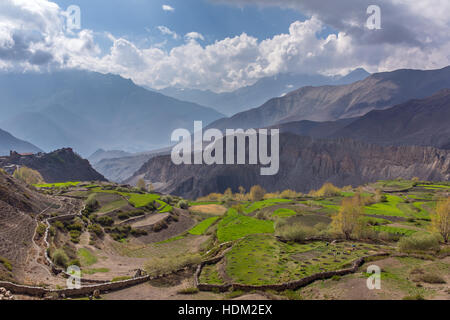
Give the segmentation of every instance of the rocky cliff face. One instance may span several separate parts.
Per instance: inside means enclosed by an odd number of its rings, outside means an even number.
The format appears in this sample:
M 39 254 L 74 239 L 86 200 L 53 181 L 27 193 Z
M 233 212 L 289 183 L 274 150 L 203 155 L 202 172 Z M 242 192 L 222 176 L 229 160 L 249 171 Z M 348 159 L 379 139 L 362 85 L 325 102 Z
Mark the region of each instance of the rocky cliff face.
M 62 149 L 46 154 L 42 153 L 33 155 L 23 156 L 18 154 L 14 154 L 9 157 L 4 158 L 0 160 L 0 167 L 11 165 L 25 166 L 40 172 L 45 181 L 49 183 L 65 182 L 70 181 L 107 181 L 103 176 L 93 169 L 87 160 L 83 159 L 69 148 Z
M 431 180 L 450 180 L 450 151 L 437 149 L 430 147 L 404 146 L 399 147 L 391 146 L 385 147 L 346 139 L 332 140 L 316 140 L 287 133 L 280 136 L 280 169 L 278 174 L 274 176 L 260 176 L 260 166 L 245 165 L 239 166 L 216 165 L 212 166 L 202 165 L 185 165 L 177 166 L 173 164 L 169 156 L 157 157 L 148 161 L 128 182 L 132 182 L 140 177 L 150 181 L 157 187 L 158 191 L 194 198 L 214 192 L 223 192 L 230 186 L 236 193 L 239 186 L 243 186 L 248 190 L 251 186 L 259 184 L 269 191 L 276 191 L 290 188 L 299 191 L 306 192 L 319 187 L 325 182 L 329 181 L 339 186 L 352 185 L 358 185 L 381 179 L 410 178 L 416 176 L 422 179 Z

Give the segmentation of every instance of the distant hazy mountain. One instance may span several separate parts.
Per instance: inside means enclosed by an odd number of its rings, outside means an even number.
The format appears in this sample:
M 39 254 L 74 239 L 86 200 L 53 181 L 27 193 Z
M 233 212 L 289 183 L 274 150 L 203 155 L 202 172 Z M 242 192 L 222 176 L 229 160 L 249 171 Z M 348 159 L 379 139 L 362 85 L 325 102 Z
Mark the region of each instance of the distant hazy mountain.
M 8 166 L 13 164 L 27 167 L 39 171 L 47 183 L 54 183 L 72 181 L 107 181 L 104 177 L 92 168 L 88 161 L 82 158 L 71 149 L 69 147 L 44 154 L 27 156 L 14 155 L 0 160 L 0 167 Z
M 32 144 L 22 140 L 18 139 L 7 132 L 0 129 L 0 156 L 9 155 L 10 151 L 15 151 L 21 153 L 37 153 L 43 151 Z
M 255 109 L 240 113 L 230 118 L 220 119 L 209 126 L 220 129 L 233 128 L 257 128 L 266 127 L 281 123 L 304 120 L 317 121 L 330 121 L 361 116 L 373 110 L 385 109 L 412 99 L 418 99 L 428 97 L 440 90 L 450 87 L 450 66 L 442 69 L 425 71 L 413 70 L 399 70 L 391 72 L 379 73 L 372 75 L 365 79 L 349 85 L 313 87 L 304 87 L 290 93 L 283 97 L 271 99 L 260 107 Z
M 86 159 L 92 164 L 90 165 L 93 165 L 104 159 L 111 159 L 115 158 L 128 157 L 132 155 L 131 153 L 126 152 L 118 150 L 104 151 L 106 150 L 100 149 L 99 149 Z
M 364 79 L 370 75 L 365 69 L 357 69 L 343 77 L 330 77 L 319 75 L 312 75 L 302 74 L 298 75 L 292 74 L 281 74 L 276 76 L 264 78 L 255 83 L 254 85 L 245 87 L 232 92 L 218 94 L 208 90 L 179 89 L 171 87 L 160 90 L 160 93 L 182 100 L 209 106 L 215 108 L 216 110 L 229 116 L 261 105 L 271 98 L 279 97 L 295 89 L 306 86 L 339 85 L 352 83 Z
M 151 159 L 131 178 L 126 181 L 133 184 L 139 177 L 151 181 L 158 191 L 182 196 L 190 198 L 196 198 L 214 192 L 223 192 L 230 187 L 234 192 L 238 192 L 238 187 L 242 186 L 249 190 L 251 186 L 259 184 L 269 192 L 290 189 L 305 192 L 318 188 L 324 183 L 328 181 L 341 187 L 347 185 L 359 185 L 381 179 L 411 178 L 417 175 L 420 179 L 441 181 L 450 179 L 450 150 L 442 150 L 431 147 L 407 146 L 382 146 L 346 139 L 328 140 L 303 137 L 288 133 L 280 134 L 280 170 L 278 174 L 273 176 L 260 176 L 260 166 L 254 165 L 183 165 L 177 166 L 171 161 L 170 156 L 161 156 Z
M 121 182 L 133 175 L 136 171 L 142 167 L 142 165 L 150 159 L 160 155 L 170 154 L 170 149 L 161 149 L 149 152 L 134 154 L 127 156 L 112 158 L 107 157 L 95 163 L 93 163 L 93 167 L 110 181 Z
M 169 145 L 172 131 L 178 128 L 192 129 L 194 120 L 201 120 L 206 124 L 224 116 L 215 110 L 192 103 L 185 102 L 150 91 L 135 85 L 132 81 L 116 76 L 83 71 L 63 71 L 54 73 L 4 74 L 0 75 L 0 111 L 3 116 L 0 126 L 16 136 L 36 144 L 47 151 L 65 147 L 72 147 L 81 154 L 88 155 L 100 148 L 111 150 L 121 150 L 133 152 L 153 149 Z
M 412 100 L 385 110 L 374 110 L 361 117 L 324 122 L 302 121 L 292 122 L 275 125 L 280 131 L 318 138 L 333 138 L 344 137 L 384 145 L 411 145 L 432 146 L 444 149 L 450 149 L 450 89 L 445 89 L 432 96 L 421 100 Z

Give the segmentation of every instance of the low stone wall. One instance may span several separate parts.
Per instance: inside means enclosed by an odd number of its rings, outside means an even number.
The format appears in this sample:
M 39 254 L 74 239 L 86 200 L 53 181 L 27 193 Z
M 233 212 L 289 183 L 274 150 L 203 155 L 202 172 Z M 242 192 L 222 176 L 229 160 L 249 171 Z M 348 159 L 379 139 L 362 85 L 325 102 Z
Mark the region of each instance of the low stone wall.
M 87 286 L 83 286 L 78 289 L 49 289 L 41 287 L 37 287 L 21 285 L 8 282 L 4 282 L 0 281 L 0 287 L 3 287 L 12 292 L 16 294 L 21 294 L 33 296 L 37 296 L 42 297 L 49 294 L 56 294 L 61 297 L 63 295 L 67 297 L 82 296 L 93 294 L 93 292 L 97 290 L 101 292 L 118 290 L 122 289 L 142 283 L 143 283 L 152 279 L 150 276 L 145 276 L 136 278 L 120 281 Z
M 319 273 L 297 280 L 279 284 L 257 286 L 240 284 L 237 283 L 220 285 L 206 284 L 199 283 L 199 276 L 204 265 L 213 264 L 221 260 L 219 259 L 213 262 L 214 259 L 202 263 L 197 269 L 195 276 L 195 283 L 200 291 L 215 291 L 224 292 L 231 289 L 236 290 L 248 291 L 259 290 L 274 290 L 276 291 L 293 290 L 303 287 L 315 281 L 331 278 L 336 275 L 341 276 L 356 272 L 366 259 L 374 257 L 379 257 L 388 256 L 388 253 L 381 253 L 367 256 L 355 260 L 350 268 L 333 271 Z
M 186 270 L 190 267 L 185 267 L 180 269 L 156 276 L 147 275 L 130 279 L 114 282 L 110 282 L 92 285 L 85 285 L 78 289 L 50 289 L 42 287 L 38 287 L 16 284 L 4 281 L 0 281 L 0 286 L 16 294 L 20 294 L 41 297 L 52 294 L 58 295 L 60 297 L 75 297 L 91 295 L 97 290 L 101 293 L 119 290 L 134 286 L 148 281 L 160 279 Z

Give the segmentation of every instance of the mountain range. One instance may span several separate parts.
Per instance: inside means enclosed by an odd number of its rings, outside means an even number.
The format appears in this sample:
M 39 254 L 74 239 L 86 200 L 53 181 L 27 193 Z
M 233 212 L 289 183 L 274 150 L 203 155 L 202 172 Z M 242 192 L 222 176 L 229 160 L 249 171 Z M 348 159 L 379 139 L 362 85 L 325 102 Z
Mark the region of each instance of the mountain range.
M 323 122 L 349 118 L 360 117 L 373 110 L 382 110 L 413 99 L 426 98 L 443 89 L 450 88 L 450 66 L 442 69 L 425 71 L 404 69 L 391 72 L 377 73 L 370 76 L 365 79 L 352 84 L 339 86 L 303 87 L 279 98 L 273 98 L 261 106 L 214 122 L 209 127 L 223 130 L 229 128 L 261 128 L 288 122 L 306 120 Z
M 285 123 L 273 126 L 270 128 L 279 128 L 281 132 L 286 132 L 318 138 L 336 138 L 341 137 L 384 145 L 411 145 L 432 146 L 444 149 L 450 149 L 450 89 L 443 89 L 429 98 L 411 100 L 388 109 L 382 110 L 374 110 L 359 118 L 351 118 L 334 121 L 322 122 L 307 121 L 307 120 Z
M 71 147 L 79 153 L 87 156 L 100 148 L 133 152 L 153 149 L 169 145 L 171 132 L 178 128 L 191 128 L 194 120 L 201 120 L 206 124 L 223 117 L 222 114 L 210 108 L 168 97 L 156 92 L 152 92 L 136 85 L 130 80 L 110 74 L 105 75 L 92 72 L 71 70 L 51 73 L 0 74 L 0 112 L 4 115 L 0 123 L 0 127 L 14 135 L 38 146 L 46 152 L 64 147 Z
M 351 72 L 345 76 L 327 76 L 316 74 L 294 74 L 284 73 L 258 80 L 255 84 L 241 88 L 231 92 L 217 93 L 207 90 L 185 89 L 170 87 L 157 91 L 163 94 L 178 99 L 212 107 L 218 111 L 229 116 L 260 106 L 271 98 L 283 96 L 294 89 L 306 86 L 338 85 L 349 84 L 367 78 L 370 74 L 365 70 L 360 68 Z

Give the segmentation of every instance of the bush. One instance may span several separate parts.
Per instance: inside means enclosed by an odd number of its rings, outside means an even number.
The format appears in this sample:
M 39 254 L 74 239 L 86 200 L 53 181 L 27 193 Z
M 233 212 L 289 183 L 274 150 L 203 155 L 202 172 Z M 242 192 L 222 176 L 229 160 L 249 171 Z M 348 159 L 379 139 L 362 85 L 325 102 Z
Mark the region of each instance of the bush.
M 250 190 L 250 197 L 252 201 L 259 201 L 263 200 L 264 196 L 266 193 L 266 192 L 261 186 L 257 185 L 255 186 L 253 186 Z
M 65 268 L 67 266 L 69 259 L 66 253 L 61 249 L 56 249 L 58 250 L 55 250 L 52 256 L 52 259 L 55 264 Z
M 287 241 L 303 241 L 316 235 L 317 231 L 314 228 L 300 225 L 286 225 L 276 230 L 276 235 Z
M 185 200 L 181 200 L 180 202 L 179 200 L 178 206 L 179 208 L 187 210 L 189 207 L 189 203 Z
M 99 237 L 103 236 L 103 231 L 102 227 L 98 224 L 91 224 L 93 225 L 89 225 L 88 230 L 90 233 L 94 234 Z
M 97 221 L 100 225 L 105 226 L 112 226 L 114 224 L 114 220 L 111 217 L 107 216 L 104 216 L 97 218 Z
M 118 214 L 118 218 L 121 220 L 126 220 L 130 218 L 129 214 L 125 212 L 121 212 Z
M 42 176 L 38 171 L 26 167 L 22 167 L 18 169 L 13 173 L 13 177 L 25 183 L 30 185 L 37 184 L 44 184 L 45 182 Z
M 85 212 L 87 213 L 91 213 L 98 209 L 100 205 L 99 206 L 99 202 L 95 199 L 96 194 L 91 194 L 87 199 L 85 205 Z
M 443 284 L 447 282 L 440 276 L 435 274 L 426 273 L 426 274 L 421 275 L 419 279 L 424 282 L 426 283 L 433 284 Z
M 197 294 L 199 291 L 199 289 L 195 287 L 190 287 L 192 288 L 187 288 L 179 290 L 177 293 L 179 294 L 188 295 Z
M 331 183 L 327 182 L 318 190 L 317 191 L 313 191 L 311 194 L 316 197 L 328 197 L 339 196 L 341 192 L 342 191 Z
M 402 237 L 398 243 L 399 250 L 403 252 L 418 251 L 439 251 L 440 247 L 439 243 L 439 239 L 435 235 L 421 234 L 415 234 L 409 237 Z
M 81 235 L 81 232 L 77 230 L 71 230 L 69 234 L 70 234 L 71 240 L 74 243 L 79 243 L 80 239 L 79 239 Z
M 166 221 L 161 221 L 157 222 L 155 225 L 154 224 L 152 228 L 154 232 L 158 232 L 168 227 Z
M 36 232 L 40 238 L 41 237 L 44 236 L 47 226 L 45 224 L 41 223 L 39 223 L 37 228 L 36 231 Z
M 12 266 L 11 262 L 7 259 L 2 257 L 0 257 L 0 264 L 2 264 L 8 271 L 12 271 Z
M 140 229 L 132 229 L 131 232 L 132 235 L 136 237 L 143 236 L 147 235 L 148 233 L 147 231 Z

